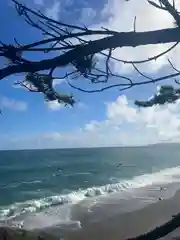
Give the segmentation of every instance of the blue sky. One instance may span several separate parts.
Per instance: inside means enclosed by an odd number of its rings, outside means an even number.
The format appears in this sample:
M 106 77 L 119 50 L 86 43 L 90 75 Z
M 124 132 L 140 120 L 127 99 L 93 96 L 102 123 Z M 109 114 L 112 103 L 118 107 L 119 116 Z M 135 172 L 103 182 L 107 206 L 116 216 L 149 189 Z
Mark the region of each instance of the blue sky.
M 97 94 L 86 94 L 69 88 L 65 82 L 56 85 L 57 90 L 73 94 L 78 102 L 74 108 L 68 108 L 58 107 L 57 104 L 49 105 L 45 103 L 42 95 L 28 92 L 24 89 L 12 87 L 14 81 L 23 79 L 23 75 L 17 75 L 3 79 L 0 83 L 0 107 L 3 111 L 3 115 L 0 119 L 0 149 L 12 149 L 35 148 L 100 146 L 123 145 L 138 145 L 152 143 L 157 141 L 174 140 L 179 139 L 179 103 L 176 104 L 175 111 L 172 107 L 156 108 L 145 111 L 136 109 L 132 102 L 136 99 L 145 99 L 152 95 L 156 89 L 157 85 L 142 86 L 141 88 L 134 88 L 121 93 L 116 89 L 111 90 Z M 172 25 L 172 22 L 168 15 L 164 15 L 156 12 L 146 4 L 143 9 L 141 1 L 135 5 L 134 1 L 125 5 L 124 1 L 118 0 L 96 1 L 80 0 L 82 1 L 68 0 L 63 1 L 57 0 L 52 1 L 44 0 L 23 0 L 27 5 L 33 8 L 39 9 L 49 16 L 51 16 L 57 20 L 61 19 L 65 22 L 72 23 L 77 23 L 99 28 L 103 26 L 124 31 L 130 30 L 134 14 L 138 13 L 139 19 L 139 30 L 154 29 Z M 41 38 L 40 32 L 32 28 L 25 23 L 22 18 L 18 16 L 10 0 L 7 1 L 0 1 L 1 17 L 0 15 L 1 27 L 1 40 L 7 43 L 12 43 L 14 36 L 21 43 L 29 43 Z M 167 48 L 167 46 L 159 46 L 153 47 L 151 46 L 146 49 L 142 48 L 130 49 L 120 49 L 115 53 L 118 57 L 128 59 L 143 59 L 153 55 Z M 167 62 L 164 57 L 155 63 L 143 65 L 141 69 L 148 74 L 152 74 L 156 76 L 162 75 L 167 69 Z M 139 81 L 142 79 L 129 66 L 115 65 L 115 69 L 129 75 Z M 153 14 L 155 19 L 150 25 L 147 18 Z M 162 122 L 161 114 L 167 118 L 162 127 L 160 126 Z M 33 59 L 40 59 L 41 55 L 32 55 Z M 171 130 L 167 131 L 168 124 L 172 124 Z M 3 59 L 1 66 L 5 65 L 7 60 Z M 178 55 L 173 52 L 172 57 Z M 122 9 L 122 15 L 119 13 Z

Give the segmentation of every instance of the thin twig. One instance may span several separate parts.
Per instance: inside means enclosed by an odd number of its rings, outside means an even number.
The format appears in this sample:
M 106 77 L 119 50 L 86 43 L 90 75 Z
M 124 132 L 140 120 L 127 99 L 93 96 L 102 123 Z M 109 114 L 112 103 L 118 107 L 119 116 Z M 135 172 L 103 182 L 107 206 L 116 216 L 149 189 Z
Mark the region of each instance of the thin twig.
M 146 78 L 152 81 L 153 83 L 154 79 L 155 78 L 150 77 L 143 73 L 136 67 L 134 63 L 132 64 L 134 68 L 139 74 L 145 78 Z
M 168 57 L 168 61 L 173 69 L 177 72 L 180 73 L 180 70 L 179 70 L 176 68 L 175 67 L 172 63 Z

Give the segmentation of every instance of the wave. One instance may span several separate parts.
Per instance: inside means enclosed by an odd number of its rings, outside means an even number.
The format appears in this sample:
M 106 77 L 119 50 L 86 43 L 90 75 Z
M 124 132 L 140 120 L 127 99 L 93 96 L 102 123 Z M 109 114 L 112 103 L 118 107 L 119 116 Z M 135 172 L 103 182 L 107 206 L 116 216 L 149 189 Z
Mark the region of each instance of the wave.
M 4 185 L 0 185 L 0 189 L 5 189 L 8 188 L 6 189 L 12 188 L 16 188 L 22 185 L 30 185 L 35 184 L 42 183 L 42 180 L 34 180 L 32 181 L 23 181 L 19 183 L 16 183 Z
M 21 203 L 16 203 L 10 206 L 0 208 L 0 220 L 4 220 L 8 219 L 13 218 L 22 214 L 33 212 L 38 212 L 50 207 L 62 205 L 67 204 L 76 204 L 88 198 L 96 197 L 109 194 L 111 193 L 129 191 L 129 190 L 155 184 L 162 184 L 176 182 L 180 182 L 180 166 L 172 168 L 168 168 L 154 173 L 137 176 L 129 180 L 119 180 L 119 182 L 102 186 L 95 186 L 90 188 L 84 189 L 80 189 L 77 191 L 70 192 L 69 194 L 53 196 L 48 197 L 36 200 L 32 200 Z

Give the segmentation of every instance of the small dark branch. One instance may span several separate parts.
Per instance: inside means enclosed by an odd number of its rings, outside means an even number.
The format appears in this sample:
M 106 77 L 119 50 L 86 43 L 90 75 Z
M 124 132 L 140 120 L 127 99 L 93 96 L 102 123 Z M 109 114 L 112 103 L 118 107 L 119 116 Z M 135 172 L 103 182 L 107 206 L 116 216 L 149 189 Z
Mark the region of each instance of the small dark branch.
M 25 19 L 25 21 L 30 25 L 35 28 L 36 28 L 42 31 L 43 34 L 49 36 L 54 37 L 58 37 L 56 35 L 50 32 L 49 32 L 46 30 L 41 26 L 37 23 L 31 19 L 31 18 L 28 14 L 27 12 L 24 13 Z
M 163 6 L 161 0 L 158 0 L 159 3 L 162 8 L 163 8 Z
M 154 2 L 149 0 L 148 1 L 148 3 L 152 5 L 152 6 L 157 8 L 161 10 L 166 10 L 166 8 L 162 6 L 162 3 L 160 3 L 160 6 Z M 159 0 L 159 2 L 160 2 L 160 1 Z
M 128 77 L 122 75 L 116 74 L 111 72 L 111 76 L 116 78 L 120 78 L 129 82 L 127 85 L 126 83 L 127 87 L 130 83 L 131 86 L 133 86 L 133 81 Z
M 51 38 L 36 42 L 34 42 L 34 43 L 22 46 L 21 49 L 23 51 L 27 49 L 35 47 L 49 43 L 51 43 L 55 41 L 64 41 L 66 39 L 70 38 L 74 38 L 82 36 L 95 35 L 110 35 L 112 34 L 101 30 L 90 31 L 90 30 L 87 32 L 85 32 L 71 33 L 60 36 L 59 37 L 55 36 Z
M 174 9 L 175 7 L 175 0 L 173 0 L 173 4 L 172 5 Z
M 28 12 L 38 17 L 48 21 L 56 24 L 59 25 L 66 27 L 75 29 L 84 31 L 84 28 L 74 25 L 64 24 L 66 23 L 61 23 L 53 19 L 49 18 L 41 13 L 39 12 L 34 11 L 31 9 L 22 4 L 21 4 L 17 1 L 16 0 L 12 0 L 15 4 L 17 10 L 19 14 L 19 15 L 23 15 L 26 12 Z
M 49 24 L 49 22 L 44 23 L 44 22 L 40 20 L 40 23 L 51 30 L 51 31 L 56 32 L 54 33 L 58 35 L 56 35 L 57 37 L 61 36 L 65 36 L 61 34 L 63 33 L 62 32 L 66 34 L 69 34 L 69 32 L 64 32 L 63 29 L 59 30 L 59 28 L 57 31 L 56 27 L 55 29 L 53 25 L 53 28 L 51 24 Z M 67 41 L 63 40 L 57 40 L 51 47 L 51 49 L 55 48 L 56 45 L 59 44 L 65 47 L 63 48 L 66 49 L 71 49 L 75 47 L 70 47 L 74 45 L 73 44 L 69 44 Z M 46 53 L 47 53 L 51 50 L 47 50 Z
M 143 73 L 136 67 L 134 63 L 132 64 L 134 68 L 139 74 L 145 78 L 146 78 L 152 81 L 153 83 L 154 79 L 153 78 L 148 76 Z
M 73 49 L 81 45 L 72 45 L 70 46 L 56 47 L 54 48 L 53 46 L 49 48 L 36 48 L 24 50 L 24 52 L 43 52 L 47 53 L 53 51 L 57 51 L 68 50 Z
M 176 73 L 172 74 L 164 76 L 157 78 L 152 81 L 152 80 L 140 82 L 135 83 L 134 86 L 137 85 L 135 86 L 146 84 L 153 83 L 161 81 L 172 78 L 179 76 L 180 76 L 180 73 Z
M 51 49 L 55 49 L 56 45 L 60 43 L 60 40 L 56 41 L 51 47 Z M 47 50 L 47 52 L 48 52 L 48 51 Z
M 178 12 L 175 8 L 175 4 L 171 5 L 169 1 L 167 0 L 160 0 L 161 2 L 165 7 L 169 14 L 170 13 L 171 15 L 174 19 L 178 27 L 180 27 L 180 16 Z
M 16 45 L 20 48 L 22 47 L 20 43 L 18 42 L 16 38 L 14 38 L 14 41 Z
M 31 92 L 39 92 L 39 91 L 31 88 L 27 86 L 28 85 L 24 82 L 26 81 L 18 81 L 13 83 L 15 84 L 13 85 L 18 85 L 26 89 Z
M 10 45 L 7 45 L 3 43 L 0 43 L 4 46 L 1 49 L 0 57 L 1 56 L 2 56 L 8 59 L 12 62 L 12 64 L 28 63 L 29 63 L 31 62 L 22 57 L 22 52 L 19 48 L 9 44 Z
M 131 86 L 133 85 L 129 85 L 129 86 L 122 88 L 119 89 L 120 92 L 127 90 L 133 87 Z
M 133 27 L 133 31 L 136 32 L 136 15 L 134 18 Z
M 144 81 L 138 82 L 136 82 L 132 84 L 133 88 L 135 86 L 138 86 L 152 83 L 159 82 L 164 80 L 173 78 L 179 76 L 180 76 L 180 73 L 175 73 L 173 74 L 167 75 L 151 80 Z
M 51 69 L 49 73 L 50 74 L 48 75 L 52 77 L 53 71 L 57 68 L 55 67 Z
M 113 73 L 109 67 L 109 76 L 112 77 L 122 79 L 129 82 L 129 84 L 125 84 L 125 86 L 131 84 L 129 85 L 133 84 L 132 80 L 128 77 L 118 74 Z M 104 77 L 105 79 L 105 80 L 99 80 L 96 82 L 93 83 L 102 83 L 106 82 L 106 78 L 107 76 L 106 77 L 106 72 L 102 70 L 95 68 L 93 69 L 96 70 L 98 72 L 103 73 L 100 75 L 95 74 L 97 75 L 95 76 Z
M 1 40 L 0 43 L 2 49 L 4 45 L 4 44 Z
M 127 64 L 133 64 L 131 63 L 138 64 L 149 62 L 155 60 L 156 60 L 160 57 L 166 54 L 175 48 L 179 43 L 180 42 L 176 42 L 176 43 L 165 51 L 159 54 L 144 60 L 135 61 L 137 60 L 132 61 L 124 60 L 116 58 L 112 56 L 111 55 L 111 59 L 113 59 L 113 60 Z M 107 54 L 102 53 L 102 55 L 107 56 Z
M 175 83 L 179 85 L 180 85 L 180 81 L 176 79 L 175 78 Z
M 72 61 L 71 64 L 79 71 L 80 75 L 84 76 L 85 77 L 86 77 L 90 75 L 94 66 L 94 54 L 90 54 L 90 55 L 82 57 L 80 57 L 77 59 Z
M 92 90 L 88 90 L 77 87 L 73 85 L 68 81 L 69 86 L 70 86 L 75 89 L 86 93 L 90 93 L 101 92 L 112 88 L 119 87 L 130 88 L 137 86 L 145 85 L 146 84 L 154 83 L 162 81 L 166 79 L 173 78 L 179 76 L 180 76 L 180 73 L 176 73 L 174 74 L 168 75 L 151 80 L 136 82 L 132 82 L 132 80 L 128 78 L 124 77 L 126 76 L 121 76 L 121 78 L 125 78 L 124 79 L 129 81 L 129 83 L 124 83 L 116 84 L 108 86 L 98 89 Z M 113 76 L 115 76 L 119 77 L 119 75 L 113 74 Z
M 89 75 L 85 76 L 84 75 L 84 79 L 90 80 L 93 84 L 103 83 L 106 82 L 107 77 L 106 74 L 102 74 L 90 73 Z M 100 79 L 104 78 L 103 79 L 103 80 Z
M 50 30 L 52 32 L 58 35 L 55 36 L 59 37 L 57 36 L 61 35 L 59 31 L 55 29 L 51 26 L 50 26 L 46 23 L 44 23 L 44 22 L 40 20 L 39 22 L 45 27 L 47 27 L 48 31 Z
M 180 73 L 180 70 L 179 70 L 176 68 L 175 67 L 170 60 L 169 58 L 168 61 L 171 66 L 176 72 Z
M 57 24 L 52 24 L 54 23 L 48 21 L 47 24 L 53 28 L 55 28 L 58 32 L 59 30 L 60 35 L 61 34 L 63 33 L 62 28 L 62 27 L 55 25 Z M 67 34 L 70 34 L 71 32 L 72 31 L 67 31 Z
M 68 77 L 73 75 L 77 73 L 78 71 L 76 69 L 75 71 L 68 73 L 67 72 L 64 76 L 60 77 L 53 77 L 53 79 L 63 79 L 68 78 Z
M 128 84 L 116 84 L 108 86 L 98 89 L 92 90 L 88 90 L 75 86 L 68 81 L 68 85 L 74 89 L 75 89 L 79 91 L 86 93 L 95 93 L 102 92 L 109 89 L 123 86 L 125 85 L 125 86 Z
M 110 70 L 109 65 L 109 61 L 111 57 L 112 51 L 112 49 L 109 49 L 109 51 L 106 61 L 105 66 L 106 64 L 106 78 L 105 82 L 107 82 L 109 77 L 109 68 Z
M 65 27 L 75 30 L 86 31 L 84 32 L 88 31 L 89 33 L 94 31 L 93 30 L 89 30 L 85 27 L 82 27 L 70 24 L 66 24 L 62 22 L 60 22 L 46 16 L 40 12 L 35 11 L 29 8 L 15 0 L 11 0 L 15 3 L 16 8 L 19 14 L 18 8 L 19 9 L 21 9 L 20 15 L 24 15 L 27 11 L 28 12 L 44 20 L 48 21 L 48 23 L 52 23 L 56 24 L 61 27 Z M 118 33 L 117 31 L 107 30 L 109 31 L 105 31 L 109 34 L 114 34 Z
M 129 240 L 155 240 L 163 237 L 167 235 L 179 227 L 180 227 L 180 214 L 179 214 L 175 216 L 171 220 L 164 224 L 159 227 L 156 228 L 150 231 L 149 232 L 136 237 L 126 239 Z

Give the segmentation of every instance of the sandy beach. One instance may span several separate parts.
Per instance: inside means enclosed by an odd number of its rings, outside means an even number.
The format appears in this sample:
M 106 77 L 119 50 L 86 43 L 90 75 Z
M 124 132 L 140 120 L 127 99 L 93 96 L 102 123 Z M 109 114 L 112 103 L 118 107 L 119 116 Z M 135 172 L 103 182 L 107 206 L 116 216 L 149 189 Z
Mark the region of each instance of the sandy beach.
M 79 230 L 69 231 L 66 230 L 62 231 L 58 227 L 48 228 L 43 231 L 28 232 L 25 239 L 37 239 L 38 234 L 39 235 L 43 236 L 43 239 L 53 239 L 76 240 L 97 240 L 101 239 L 106 240 L 122 240 L 137 236 L 143 233 L 145 233 L 163 224 L 172 218 L 172 216 L 178 214 L 180 211 L 180 191 L 178 191 L 173 198 L 165 200 L 160 200 L 159 202 L 151 204 L 147 206 L 142 209 L 123 214 L 120 214 L 110 218 L 103 221 L 98 222 L 83 226 L 83 228 Z M 176 237 L 180 236 L 180 227 L 165 237 L 160 239 L 177 239 Z M 19 234 L 14 234 L 17 231 L 7 230 L 13 233 L 11 234 L 17 237 L 12 239 L 21 239 Z M 17 230 L 21 232 L 23 230 Z
M 83 229 L 76 231 L 64 234 L 62 238 L 69 240 L 97 240 L 101 239 L 108 240 L 112 239 L 113 240 L 126 239 L 132 237 L 134 237 L 147 232 L 163 224 L 172 218 L 172 216 L 178 214 L 180 211 L 180 192 L 177 192 L 173 198 L 166 200 L 162 200 L 156 203 L 151 204 L 144 208 L 143 209 L 124 214 L 119 215 L 105 220 L 100 222 L 97 222 L 88 226 L 83 227 Z M 180 228 L 163 238 L 160 239 L 173 239 L 177 236 L 180 236 Z M 50 229 L 55 233 L 57 229 Z

